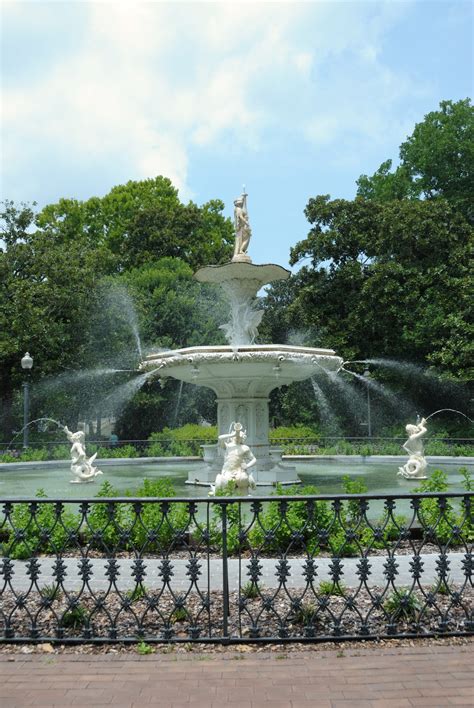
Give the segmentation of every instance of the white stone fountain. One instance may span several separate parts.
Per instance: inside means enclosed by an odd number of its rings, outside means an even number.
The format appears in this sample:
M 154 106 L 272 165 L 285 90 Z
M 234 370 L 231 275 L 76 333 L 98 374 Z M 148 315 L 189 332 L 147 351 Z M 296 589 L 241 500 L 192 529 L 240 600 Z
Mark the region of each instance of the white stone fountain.
M 299 482 L 295 469 L 281 463 L 281 451 L 270 447 L 268 435 L 269 427 L 268 397 L 273 389 L 309 378 L 322 369 L 336 372 L 343 363 L 333 350 L 284 345 L 254 344 L 262 314 L 255 306 L 257 292 L 266 284 L 290 277 L 290 271 L 274 264 L 258 265 L 252 263 L 247 251 L 251 235 L 246 204 L 247 194 L 235 200 L 235 227 L 236 237 L 234 255 L 230 263 L 203 267 L 194 274 L 197 281 L 220 284 L 227 296 L 230 304 L 230 321 L 222 326 L 229 344 L 225 346 L 202 346 L 149 354 L 141 364 L 143 370 L 157 369 L 156 375 L 211 388 L 217 396 L 218 435 L 227 434 L 233 421 L 239 421 L 247 433 L 247 442 L 256 458 L 252 471 L 257 485 L 286 484 Z M 204 452 L 205 467 L 200 471 L 190 473 L 188 483 L 211 484 L 222 466 L 222 450 L 216 445 L 205 445 Z

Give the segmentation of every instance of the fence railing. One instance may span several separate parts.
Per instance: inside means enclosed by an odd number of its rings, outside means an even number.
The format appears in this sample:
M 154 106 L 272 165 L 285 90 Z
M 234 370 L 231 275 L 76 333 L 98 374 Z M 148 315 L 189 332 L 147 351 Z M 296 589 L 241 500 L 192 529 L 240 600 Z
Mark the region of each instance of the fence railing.
M 0 523 L 0 637 L 3 642 L 292 642 L 474 634 L 473 548 L 474 535 L 473 492 L 382 495 L 273 496 L 255 499 L 222 497 L 195 499 L 121 498 L 4 500 Z
M 406 437 L 335 437 L 325 436 L 312 438 L 271 438 L 271 445 L 282 448 L 285 454 L 344 454 L 375 455 L 379 454 L 406 455 L 401 445 L 406 441 Z M 150 456 L 154 457 L 167 456 L 202 456 L 202 445 L 218 441 L 206 439 L 163 439 L 156 441 L 131 439 L 118 441 L 96 440 L 91 438 L 87 440 L 88 450 L 98 453 L 99 457 L 131 457 Z M 66 459 L 69 455 L 69 444 L 65 440 L 31 441 L 28 450 L 24 450 L 0 443 L 0 461 L 29 460 Z M 447 455 L 474 456 L 474 438 L 442 438 L 430 437 L 426 444 L 426 455 Z

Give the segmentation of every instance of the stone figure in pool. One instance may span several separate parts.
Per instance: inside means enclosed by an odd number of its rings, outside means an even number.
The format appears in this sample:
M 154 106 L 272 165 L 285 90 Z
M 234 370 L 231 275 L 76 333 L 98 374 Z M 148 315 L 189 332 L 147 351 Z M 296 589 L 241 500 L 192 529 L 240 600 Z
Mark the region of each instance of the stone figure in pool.
M 85 435 L 83 431 L 72 432 L 64 425 L 64 431 L 72 445 L 70 452 L 71 456 L 71 471 L 75 478 L 71 480 L 71 483 L 79 483 L 92 482 L 97 475 L 102 475 L 102 472 L 96 467 L 93 464 L 97 455 L 97 452 L 88 459 L 85 450 Z
M 427 431 L 426 425 L 426 421 L 423 417 L 420 422 L 415 425 L 409 424 L 405 427 L 409 437 L 402 447 L 409 453 L 409 459 L 403 467 L 399 467 L 398 474 L 408 479 L 427 479 L 426 473 L 427 463 L 424 453 L 424 447 L 422 438 L 426 435 Z
M 241 493 L 248 494 L 249 489 L 254 489 L 256 485 L 252 474 L 248 473 L 248 469 L 256 463 L 256 459 L 250 449 L 245 443 L 246 437 L 246 433 L 240 422 L 232 422 L 229 433 L 223 434 L 219 436 L 219 443 L 225 446 L 225 451 L 224 462 L 221 473 L 218 474 L 214 485 L 211 485 L 211 496 L 215 495 L 216 490 L 224 488 L 230 481 L 235 484 L 237 493 Z
M 247 195 L 244 187 L 244 192 L 241 196 L 234 200 L 234 217 L 235 239 L 234 252 L 232 260 L 239 261 L 250 262 L 250 258 L 247 254 L 248 246 L 250 241 L 251 233 L 247 208 Z

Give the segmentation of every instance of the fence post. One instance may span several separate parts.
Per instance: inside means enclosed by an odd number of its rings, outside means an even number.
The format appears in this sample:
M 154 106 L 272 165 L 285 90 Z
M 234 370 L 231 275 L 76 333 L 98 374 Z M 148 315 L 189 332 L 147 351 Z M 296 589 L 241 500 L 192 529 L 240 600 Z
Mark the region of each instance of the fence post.
M 223 582 L 222 580 L 223 600 L 223 637 L 228 639 L 229 596 L 228 562 L 227 549 L 227 504 L 223 502 L 222 507 L 222 574 Z

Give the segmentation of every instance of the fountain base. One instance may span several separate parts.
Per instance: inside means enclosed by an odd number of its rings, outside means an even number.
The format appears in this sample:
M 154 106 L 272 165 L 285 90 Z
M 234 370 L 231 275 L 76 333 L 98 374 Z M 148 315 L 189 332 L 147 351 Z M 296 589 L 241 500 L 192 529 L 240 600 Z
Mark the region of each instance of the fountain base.
M 268 445 L 253 445 L 252 451 L 258 461 L 252 468 L 252 474 L 257 486 L 273 486 L 277 484 L 288 485 L 300 484 L 295 467 L 282 464 L 282 450 L 278 448 L 272 448 Z M 222 448 L 216 444 L 212 445 L 202 445 L 204 465 L 201 469 L 189 472 L 186 484 L 209 486 L 214 483 L 217 475 L 221 470 L 224 460 Z

